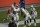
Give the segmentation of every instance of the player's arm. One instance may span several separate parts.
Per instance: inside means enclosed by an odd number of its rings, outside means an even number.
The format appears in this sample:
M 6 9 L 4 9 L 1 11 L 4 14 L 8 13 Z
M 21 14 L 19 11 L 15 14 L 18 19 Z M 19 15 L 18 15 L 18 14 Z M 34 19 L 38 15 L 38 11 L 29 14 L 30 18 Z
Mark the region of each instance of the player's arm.
M 13 12 L 14 7 L 13 3 L 11 7 L 12 11 Z

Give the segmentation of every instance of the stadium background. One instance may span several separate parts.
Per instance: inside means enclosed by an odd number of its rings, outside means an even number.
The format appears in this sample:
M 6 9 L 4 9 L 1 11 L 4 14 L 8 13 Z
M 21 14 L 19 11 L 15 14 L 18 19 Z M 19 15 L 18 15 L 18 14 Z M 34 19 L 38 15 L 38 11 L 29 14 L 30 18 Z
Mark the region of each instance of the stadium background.
M 19 5 L 20 0 L 0 0 L 0 7 L 6 7 L 11 6 L 15 1 L 19 6 L 20 4 Z M 27 5 L 28 4 L 36 4 L 40 3 L 40 0 L 25 0 L 25 4 Z

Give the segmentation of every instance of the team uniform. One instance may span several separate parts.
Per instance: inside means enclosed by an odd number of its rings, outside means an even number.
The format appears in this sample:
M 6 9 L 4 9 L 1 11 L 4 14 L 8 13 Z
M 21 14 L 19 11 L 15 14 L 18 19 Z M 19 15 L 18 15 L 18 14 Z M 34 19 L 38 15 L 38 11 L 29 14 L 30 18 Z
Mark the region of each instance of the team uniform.
M 17 22 L 17 27 L 18 27 L 19 15 L 18 16 L 20 9 L 19 7 L 15 7 L 12 5 L 14 17 L 14 20 L 18 21 Z
M 20 7 L 23 7 L 25 10 L 25 0 L 20 0 L 20 4 L 21 2 Z
M 10 7 L 7 14 L 7 18 L 5 19 L 4 20 L 4 21 L 7 20 L 9 16 L 13 17 L 14 16 L 12 12 L 12 9 Z
M 34 17 L 34 26 L 36 26 L 36 19 L 35 19 L 37 16 L 37 12 L 33 6 L 32 4 L 31 7 L 31 16 L 30 23 L 31 21 Z
M 23 27 L 26 27 L 26 20 L 28 25 L 29 27 L 29 23 L 28 18 L 30 17 L 31 18 L 30 14 L 29 13 L 26 9 L 22 8 L 21 7 L 22 12 L 26 15 L 25 20 L 25 26 Z
M 36 19 L 34 18 L 37 17 L 37 12 L 35 11 L 34 10 L 32 14 L 32 18 Z
M 8 16 L 14 17 L 12 16 L 14 16 L 12 12 L 12 9 L 10 7 L 8 11 Z
M 32 17 L 34 18 L 37 17 L 37 10 L 36 12 L 35 8 L 31 8 Z
M 13 19 L 17 20 L 15 19 L 19 20 L 19 16 L 18 16 L 20 9 L 20 8 L 15 9 L 17 8 L 13 6 L 12 5 L 13 9 L 13 13 L 16 18 Z
M 11 22 L 15 21 L 13 22 L 17 21 L 16 25 L 17 23 L 17 27 L 18 27 L 19 23 L 18 24 L 19 19 L 19 15 L 18 15 L 20 10 L 19 6 L 18 9 L 16 6 L 12 5 L 12 8 L 9 8 L 7 16 L 7 18 L 3 20 L 7 20 L 10 15 L 12 17 L 12 21 L 11 19 L 9 23 L 13 23 Z M 11 11 L 11 9 L 12 9 L 12 10 Z
M 8 25 L 10 27 L 17 27 L 16 23 L 14 21 L 14 14 L 12 13 L 12 9 L 10 8 L 9 7 L 8 16 L 11 16 L 12 17 L 12 21 L 11 19 Z
M 22 8 L 21 11 L 22 9 L 22 13 L 23 11 L 26 16 L 26 20 L 28 20 L 27 16 L 28 17 L 32 18 L 31 17 L 29 13 L 26 9 Z
M 34 10 L 35 12 L 35 8 L 31 8 L 30 11 L 31 9 L 31 15 Z
M 25 0 L 20 0 L 20 8 L 22 8 L 22 6 L 25 10 Z M 21 11 L 21 15 L 24 19 L 25 15 L 23 15 L 22 9 Z
M 36 12 L 35 8 L 31 8 L 31 12 L 32 16 L 31 14 L 32 18 L 38 17 L 37 16 L 37 10 Z

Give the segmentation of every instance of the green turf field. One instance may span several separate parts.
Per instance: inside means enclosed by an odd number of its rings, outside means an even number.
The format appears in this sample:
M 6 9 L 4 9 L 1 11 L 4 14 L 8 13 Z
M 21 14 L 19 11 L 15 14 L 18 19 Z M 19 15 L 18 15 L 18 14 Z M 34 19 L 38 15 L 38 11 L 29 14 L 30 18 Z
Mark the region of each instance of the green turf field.
M 40 23 L 37 23 L 36 27 L 40 27 Z M 19 25 L 19 27 L 23 27 L 25 25 Z M 29 27 L 34 27 L 34 24 L 33 24 Z M 25 26 L 28 27 L 28 25 Z
M 5 20 L 7 13 L 7 11 L 3 11 L 1 12 L 0 13 L 0 23 L 3 23 L 8 22 L 12 19 L 11 18 L 10 16 L 9 18 L 7 21 L 3 21 L 4 18 Z M 35 7 L 38 13 L 38 15 L 36 19 L 40 19 L 40 7 Z M 26 19 L 21 16 L 21 12 L 19 16 L 20 17 L 20 21 Z M 40 27 L 40 22 L 39 24 L 38 22 L 36 27 Z M 30 14 L 30 8 L 26 8 L 29 12 Z M 33 24 L 29 27 L 34 27 Z M 23 25 L 18 26 L 21 27 L 23 27 Z
M 0 12 L 0 23 L 6 22 L 10 22 L 8 21 L 12 18 L 10 16 L 9 18 L 7 21 L 3 21 L 4 18 L 5 20 L 7 13 L 7 11 L 4 11 Z M 38 13 L 38 15 L 36 19 L 40 19 L 40 7 L 35 7 Z M 19 16 L 21 18 L 19 19 L 20 21 L 26 19 L 22 17 L 21 14 L 21 12 Z M 26 8 L 29 12 L 30 14 L 30 8 Z

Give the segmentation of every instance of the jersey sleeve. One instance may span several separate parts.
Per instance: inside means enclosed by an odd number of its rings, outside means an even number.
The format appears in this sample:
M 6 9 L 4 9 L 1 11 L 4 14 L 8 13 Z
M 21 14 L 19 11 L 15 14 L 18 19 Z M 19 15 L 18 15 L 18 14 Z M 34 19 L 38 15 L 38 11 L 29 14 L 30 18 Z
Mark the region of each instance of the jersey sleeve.
M 35 11 L 35 8 L 33 8 L 33 11 Z
M 14 8 L 14 5 L 12 3 L 12 8 Z

